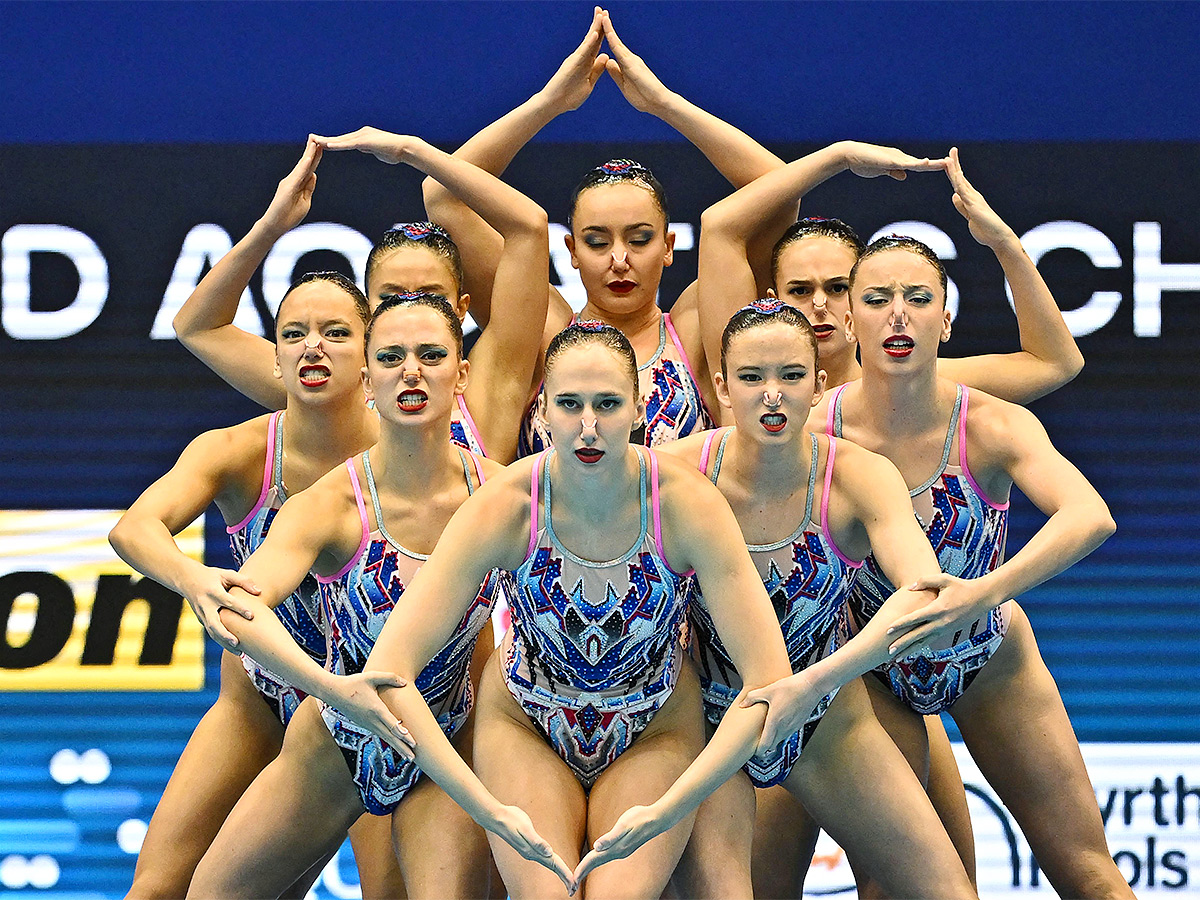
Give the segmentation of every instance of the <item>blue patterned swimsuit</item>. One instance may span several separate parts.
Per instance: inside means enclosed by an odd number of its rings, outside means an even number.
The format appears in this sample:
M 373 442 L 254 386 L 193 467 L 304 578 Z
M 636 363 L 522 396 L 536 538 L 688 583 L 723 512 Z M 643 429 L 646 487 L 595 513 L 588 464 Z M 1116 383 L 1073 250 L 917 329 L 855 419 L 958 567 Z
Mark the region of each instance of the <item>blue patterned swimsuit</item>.
M 966 579 L 979 578 L 1003 563 L 1009 502 L 997 503 L 988 498 L 977 485 L 967 465 L 967 443 L 966 428 L 970 391 L 959 384 L 939 468 L 925 483 L 910 491 L 916 517 L 927 535 L 943 572 Z M 908 706 L 922 715 L 936 714 L 949 708 L 967 689 L 976 675 L 1000 645 L 1008 626 L 1007 611 L 1003 604 L 954 635 L 948 646 L 939 649 L 921 650 L 878 667 L 874 672 Z M 858 631 L 895 590 L 871 556 L 865 562 L 850 599 L 849 630 Z M 838 389 L 829 408 L 829 433 L 841 436 L 841 405 L 843 386 Z M 949 464 L 957 437 L 958 465 Z
M 690 363 L 672 324 L 669 313 L 663 313 L 660 320 L 660 336 L 658 348 L 650 360 L 638 367 L 639 390 L 646 403 L 646 427 L 633 434 L 632 442 L 652 446 L 658 446 L 713 427 L 714 422 L 705 405 Z M 517 458 L 534 455 L 549 447 L 551 443 L 549 432 L 535 414 L 537 398 L 526 412 L 518 439 Z
M 408 550 L 389 535 L 384 522 L 368 455 L 363 453 L 361 459 L 377 527 L 370 531 L 364 500 L 353 459 L 346 462 L 363 527 L 359 551 L 340 573 L 319 580 L 329 629 L 329 670 L 340 675 L 360 673 L 392 609 L 427 557 Z M 506 573 L 492 570 L 449 640 L 417 677 L 415 684 L 449 738 L 463 726 L 474 704 L 469 666 L 477 637 L 490 616 L 495 594 Z M 359 727 L 330 705 L 322 704 L 322 718 L 341 751 L 366 810 L 375 815 L 389 815 L 418 780 L 422 772 L 379 737 Z M 474 460 L 476 477 L 482 484 L 483 476 L 477 461 L 460 450 L 468 492 L 475 490 L 468 459 Z
M 263 481 L 261 492 L 255 506 L 241 522 L 227 528 L 233 557 L 238 569 L 262 543 L 276 514 L 286 499 L 287 493 L 283 483 L 282 416 L 281 411 L 272 414 L 269 420 Z M 298 588 L 273 611 L 300 647 L 319 664 L 324 666 L 326 659 L 326 638 L 317 583 L 309 573 Z M 242 653 L 243 665 L 260 694 L 285 726 L 306 694 Z
M 639 449 L 641 528 L 634 545 L 619 558 L 601 563 L 582 559 L 563 547 L 553 531 L 549 466 L 554 450 L 544 451 L 536 461 L 531 474 L 531 535 L 526 560 L 514 573 L 512 627 L 505 641 L 504 675 L 507 688 L 585 788 L 590 788 L 606 767 L 627 749 L 670 696 L 679 675 L 683 652 L 678 637 L 686 612 L 687 574 L 674 573 L 663 557 L 659 517 L 657 460 L 652 451 Z M 539 478 L 545 519 L 539 529 Z
M 804 512 L 795 531 L 788 538 L 766 545 L 746 545 L 779 620 L 793 672 L 799 672 L 836 650 L 840 622 L 844 618 L 846 602 L 861 564 L 844 557 L 828 530 L 828 503 L 838 440 L 830 438 L 820 504 L 820 522 L 813 517 L 818 471 L 818 438 L 811 434 L 811 464 Z M 689 606 L 693 654 L 698 663 L 706 716 L 715 727 L 743 687 L 741 679 L 718 635 L 697 582 Z M 800 731 L 796 732 L 771 751 L 755 755 L 743 767 L 756 787 L 764 788 L 785 782 L 837 691 L 822 698 Z M 716 486 L 726 445 L 734 429 L 724 429 L 710 471 L 709 462 L 715 431 L 707 435 L 698 466 Z

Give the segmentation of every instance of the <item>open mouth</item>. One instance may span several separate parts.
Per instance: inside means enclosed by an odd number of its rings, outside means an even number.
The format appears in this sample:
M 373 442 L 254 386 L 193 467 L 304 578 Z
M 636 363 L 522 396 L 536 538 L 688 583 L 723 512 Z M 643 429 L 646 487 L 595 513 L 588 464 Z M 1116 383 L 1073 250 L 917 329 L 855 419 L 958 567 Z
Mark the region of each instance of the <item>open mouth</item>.
M 330 379 L 331 373 L 327 367 L 323 366 L 309 366 L 300 367 L 299 377 L 301 384 L 307 387 L 317 387 L 322 385 Z
M 787 416 L 781 413 L 767 413 L 760 417 L 760 422 L 767 431 L 771 433 L 779 433 L 784 429 L 787 423 Z
M 897 359 L 906 357 L 913 351 L 915 344 L 912 338 L 902 335 L 888 338 L 883 343 L 883 348 L 887 354 Z
M 825 340 L 833 336 L 836 331 L 835 326 L 826 323 L 812 326 L 818 340 Z
M 604 454 L 604 451 L 594 448 L 585 447 L 574 450 L 575 454 L 580 461 L 590 465 L 598 462 Z
M 627 294 L 637 286 L 636 282 L 624 280 L 611 282 L 607 285 L 609 289 L 618 294 Z
M 417 390 L 415 391 L 406 391 L 401 394 L 398 399 L 397 404 L 400 410 L 411 413 L 424 409 L 428 402 L 427 393 Z

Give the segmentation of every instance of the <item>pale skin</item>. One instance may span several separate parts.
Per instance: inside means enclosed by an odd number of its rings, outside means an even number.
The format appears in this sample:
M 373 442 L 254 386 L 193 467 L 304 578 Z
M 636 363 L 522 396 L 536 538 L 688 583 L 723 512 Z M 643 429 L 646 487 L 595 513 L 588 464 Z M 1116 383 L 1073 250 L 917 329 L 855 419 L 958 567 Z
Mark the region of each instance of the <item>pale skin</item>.
M 417 763 L 492 835 L 495 857 L 511 896 L 562 896 L 579 888 L 595 896 L 652 896 L 661 891 L 685 843 L 691 814 L 700 801 L 739 767 L 756 745 L 764 715 L 760 709 L 734 707 L 699 757 L 700 727 L 693 675 L 682 675 L 676 692 L 621 758 L 603 773 L 587 797 L 566 766 L 498 682 L 497 659 L 488 668 L 479 698 L 476 777 L 444 738 L 419 695 L 408 684 L 463 611 L 470 579 L 495 567 L 518 569 L 528 551 L 531 459 L 518 462 L 487 483 L 451 520 L 438 547 L 409 588 L 409 595 L 456 599 L 440 608 L 416 601 L 396 610 L 372 652 L 370 667 L 399 675 L 405 686 L 381 690 L 382 705 L 370 696 L 340 697 L 336 706 L 377 733 L 395 734 L 399 718 L 415 740 Z M 549 375 L 545 416 L 560 452 L 549 458 L 556 534 L 572 552 L 594 560 L 619 557 L 639 534 L 639 463 L 627 437 L 643 407 L 633 396 L 630 372 L 612 350 L 592 342 L 563 350 Z M 789 671 L 782 640 L 763 639 L 774 617 L 725 502 L 700 475 L 682 464 L 665 459 L 659 471 L 663 543 L 667 563 L 678 572 L 694 567 L 714 596 L 714 617 L 731 653 L 743 664 L 747 685 L 765 684 Z M 603 451 L 596 462 L 584 462 L 579 450 Z
M 220 276 L 193 294 L 173 321 L 180 341 L 238 390 L 268 408 L 278 408 L 284 400 L 270 376 L 270 343 L 232 325 L 241 292 L 275 240 L 302 222 L 310 209 L 317 167 L 325 150 L 359 150 L 394 165 L 402 162 L 434 178 L 493 229 L 498 241 L 492 302 L 501 315 L 481 333 L 471 352 L 475 375 L 464 395 L 489 456 L 503 462 L 515 457 L 517 429 L 535 376 L 538 348 L 528 346 L 527 322 L 545 320 L 547 296 L 534 289 L 527 273 L 545 271 L 549 264 L 546 214 L 539 206 L 495 177 L 416 138 L 367 127 L 336 137 L 310 136 L 305 153 L 293 171 L 281 181 L 268 211 L 213 271 Z M 419 245 L 398 248 L 380 256 L 368 276 L 367 295 L 373 308 L 384 294 L 424 291 L 446 295 L 461 319 L 466 316 L 472 297 L 461 290 L 449 261 Z
M 873 717 L 865 690 L 857 682 L 840 693 L 783 785 L 846 847 L 853 848 L 894 896 L 970 896 L 974 892 L 956 852 L 908 764 Z M 790 533 L 804 508 L 810 465 L 810 434 L 803 422 L 823 393 L 824 373 L 817 370 L 813 345 L 798 327 L 778 320 L 736 334 L 729 343 L 726 374 L 716 375 L 717 397 L 738 423 L 727 442 L 718 485 L 733 509 L 747 543 L 770 544 Z M 899 473 L 885 459 L 845 441 L 839 441 L 825 524 L 844 553 L 861 560 L 877 546 L 880 562 L 900 585 L 940 571 L 928 542 L 916 523 Z M 702 805 L 676 878 L 683 896 L 751 897 L 751 835 L 744 822 L 754 817 L 755 795 L 748 778 L 741 772 Z M 871 626 L 838 651 L 793 677 L 789 705 L 810 711 L 822 695 L 899 653 L 911 642 L 908 635 L 887 632 L 886 624 L 920 608 L 931 599 L 930 593 L 901 590 L 888 599 Z M 670 445 L 666 451 L 698 466 L 705 435 L 696 435 Z M 977 618 L 980 602 L 963 590 L 956 628 Z M 786 417 L 778 433 L 760 423 L 771 395 L 771 412 Z M 827 464 L 828 443 L 820 440 L 818 485 Z M 798 491 L 781 496 L 779 484 L 800 485 Z M 860 797 L 863 807 L 848 803 L 848 796 Z
M 989 594 L 993 606 L 1008 602 L 1012 619 L 1002 644 L 950 711 L 984 776 L 1014 813 L 1048 879 L 1062 897 L 1133 897 L 1131 890 L 1109 856 L 1098 810 L 1070 723 L 1023 614 L 1010 598 L 1021 594 L 1080 560 L 1116 529 L 1106 505 L 1084 476 L 1055 450 L 1038 420 L 1025 409 L 974 390 L 971 396 L 966 431 L 970 469 L 984 495 L 998 502 L 1015 484 L 1049 519 L 1027 544 L 1000 566 L 969 584 Z M 851 288 L 851 315 L 847 327 L 862 348 L 863 378 L 846 388 L 843 400 L 843 433 L 851 440 L 889 456 L 910 488 L 924 482 L 939 459 L 954 400 L 954 383 L 938 378 L 937 346 L 949 336 L 949 320 L 934 265 L 912 251 L 897 247 L 862 260 Z M 941 589 L 926 621 L 912 631 L 918 636 L 938 628 L 955 605 L 961 589 L 942 576 L 917 580 L 916 586 Z M 878 690 L 875 696 L 896 713 L 887 722 L 917 719 L 888 692 Z M 904 355 L 885 350 L 901 334 L 912 340 L 912 350 Z M 914 622 L 909 615 L 892 624 L 900 634 Z M 826 401 L 816 408 L 814 419 L 823 423 Z M 900 728 L 889 729 L 901 745 L 907 740 Z
M 312 695 L 295 715 L 280 755 L 249 787 L 198 868 L 188 896 L 273 896 L 293 872 L 337 847 L 350 823 L 363 814 L 363 806 L 341 753 L 321 717 L 315 698 L 328 699 L 331 674 L 299 650 L 270 611 L 311 570 L 326 576 L 340 571 L 359 551 L 363 528 L 349 474 L 340 466 L 283 505 L 267 538 L 241 570 L 261 588 L 257 597 L 239 592 L 239 598 L 256 614 L 248 621 L 225 611 L 222 618 L 244 647 L 271 670 Z M 407 548 L 418 553 L 431 552 L 448 520 L 469 495 L 459 451 L 445 440 L 452 403 L 467 383 L 468 364 L 459 358 L 449 326 L 439 313 L 425 306 L 392 308 L 376 319 L 362 385 L 380 413 L 380 441 L 369 450 L 386 528 Z M 405 797 L 390 818 L 367 817 L 389 826 L 409 897 L 487 896 L 489 870 L 484 834 L 431 782 L 424 780 Z M 343 677 L 346 682 L 373 696 L 376 685 L 396 683 L 395 677 L 360 674 Z M 405 406 L 400 397 L 423 393 L 427 402 Z M 499 465 L 478 457 L 486 475 L 500 471 Z M 455 738 L 469 752 L 469 729 Z M 359 459 L 354 460 L 360 484 L 366 481 Z M 403 733 L 388 736 L 402 746 Z
M 581 106 L 606 71 L 634 108 L 660 118 L 694 144 L 737 189 L 784 163 L 742 131 L 697 107 L 662 84 L 642 58 L 633 53 L 617 35 L 608 12 L 597 6 L 586 36 L 540 92 L 471 138 L 455 155 L 499 176 L 520 149 L 554 118 Z M 604 184 L 585 190 L 573 215 L 572 233 L 565 238 L 589 298 L 581 317 L 599 319 L 620 328 L 633 344 L 639 363 L 651 357 L 658 345 L 660 315 L 655 301 L 663 267 L 671 265 L 674 241 L 663 214 L 647 190 L 632 184 Z M 436 184 L 427 180 L 424 185 L 427 214 L 461 238 L 466 282 L 474 298 L 473 315 L 487 317 L 499 245 L 493 230 Z M 708 404 L 715 402 L 703 364 L 699 329 L 690 287 L 673 306 L 672 320 Z M 572 312 L 552 285 L 550 307 L 540 347 L 570 322 Z M 764 289 L 767 283 L 772 237 L 750 250 Z M 582 249 L 589 232 L 603 235 L 604 246 L 589 254 Z M 796 212 L 794 205 L 777 216 L 776 231 L 784 229 Z M 606 286 L 613 281 L 633 281 L 633 290 L 617 294 Z M 630 190 L 643 193 L 640 203 Z M 607 41 L 609 53 L 599 51 Z
M 1051 293 L 1011 228 L 998 216 L 964 176 L 956 147 L 944 160 L 919 160 L 895 149 L 846 140 L 830 146 L 770 172 L 706 210 L 702 220 L 699 260 L 700 316 L 706 351 L 712 363 L 725 323 L 735 310 L 756 298 L 754 277 L 748 262 L 751 243 L 766 233 L 778 236 L 775 220 L 781 210 L 793 208 L 809 190 L 846 168 L 866 178 L 886 174 L 900 179 L 909 171 L 945 171 L 953 190 L 952 203 L 964 217 L 975 240 L 993 250 L 1011 286 L 1022 347 L 1018 352 L 938 360 L 938 374 L 1017 403 L 1029 403 L 1070 381 L 1083 367 L 1083 359 Z M 828 372 L 830 388 L 861 376 L 855 345 L 844 330 L 849 272 L 857 256 L 852 247 L 832 237 L 812 235 L 790 243 L 781 251 L 772 279 L 773 294 L 802 310 L 819 331 L 822 367 Z
M 940 160 L 917 159 L 895 148 L 844 140 L 772 171 L 709 208 L 702 217 L 698 283 L 701 326 L 710 367 L 719 359 L 720 337 L 729 316 L 756 297 L 751 246 L 779 234 L 778 215 L 800 203 L 805 194 L 824 181 L 847 169 L 862 177 L 890 176 L 903 181 L 908 172 L 945 171 L 953 189 L 952 202 L 968 223 L 973 238 L 994 250 L 1011 284 L 1022 344 L 1020 352 L 938 361 L 939 373 L 1014 402 L 1028 402 L 1065 384 L 1081 370 L 1083 358 L 1040 274 L 1021 248 L 1015 233 L 1000 219 L 964 175 L 956 148 Z M 857 343 L 844 327 L 849 310 L 849 274 L 858 254 L 850 244 L 819 233 L 792 241 L 780 250 L 773 272 L 771 294 L 800 309 L 817 330 L 819 357 L 831 388 L 861 377 Z M 923 781 L 928 778 L 932 797 L 969 871 L 974 878 L 974 841 L 965 796 L 945 730 L 938 718 L 926 719 L 930 752 L 912 758 Z M 765 894 L 787 891 L 787 884 L 772 882 L 771 870 L 780 869 L 784 877 L 803 868 L 807 859 L 780 867 L 780 854 L 765 850 L 755 870 Z M 792 825 L 785 821 L 795 810 L 791 804 L 770 802 L 760 790 L 759 835 L 776 834 Z M 803 813 L 802 834 L 791 846 L 815 846 L 816 833 Z
M 254 580 L 231 571 L 208 568 L 182 553 L 172 537 L 215 502 L 226 523 L 239 523 L 254 508 L 263 485 L 269 417 L 263 416 L 238 425 L 202 434 L 189 444 L 173 467 L 138 498 L 109 535 L 114 548 L 130 565 L 184 596 L 210 636 L 229 651 L 222 656 L 220 695 L 191 736 L 155 813 L 139 856 L 129 897 L 182 897 L 194 870 L 236 802 L 255 777 L 279 752 L 285 729 L 251 684 L 236 654 L 240 649 L 236 635 L 219 620 L 221 607 L 250 619 L 254 610 L 229 592 L 232 587 L 257 594 Z M 371 444 L 376 423 L 362 404 L 358 375 L 364 326 L 351 298 L 339 286 L 319 281 L 297 287 L 285 300 L 273 354 L 274 375 L 288 399 L 283 421 L 284 481 L 291 489 L 304 489 L 345 457 Z M 394 896 L 403 889 L 385 834 L 365 819 L 351 833 L 366 897 Z M 283 896 L 303 896 L 319 871 L 319 866 L 281 886 Z

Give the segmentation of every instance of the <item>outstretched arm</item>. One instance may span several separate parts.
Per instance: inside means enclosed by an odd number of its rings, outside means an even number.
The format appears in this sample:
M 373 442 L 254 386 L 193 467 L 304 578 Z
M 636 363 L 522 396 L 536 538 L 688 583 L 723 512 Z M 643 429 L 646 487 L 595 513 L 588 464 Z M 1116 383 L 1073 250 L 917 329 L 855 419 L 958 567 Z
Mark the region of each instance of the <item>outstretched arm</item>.
M 521 534 L 516 507 L 495 500 L 509 489 L 490 480 L 458 509 L 442 533 L 433 553 L 410 583 L 389 616 L 365 665 L 364 677 L 378 677 L 381 686 L 391 672 L 394 680 L 375 697 L 355 695 L 355 685 L 346 677 L 330 676 L 329 692 L 323 696 L 332 706 L 397 747 L 408 742 L 418 766 L 481 826 L 507 840 L 522 856 L 554 870 L 570 889 L 575 886 L 569 869 L 538 834 L 522 810 L 498 802 L 454 749 L 415 683 L 419 673 L 449 640 L 478 593 L 491 568 L 514 562 L 512 533 Z M 518 563 L 522 545 L 515 558 Z
M 180 594 L 185 598 L 210 636 L 226 649 L 236 649 L 237 637 L 222 624 L 218 612 L 222 607 L 248 619 L 252 617 L 252 609 L 229 591 L 235 586 L 250 594 L 258 593 L 253 580 L 236 572 L 208 567 L 185 554 L 175 542 L 174 536 L 197 518 L 223 491 L 228 481 L 229 459 L 237 454 L 236 439 L 228 429 L 203 434 L 191 442 L 171 469 L 142 493 L 109 533 L 109 542 L 120 557 L 136 570 Z
M 235 389 L 268 409 L 281 409 L 286 401 L 286 394 L 279 380 L 274 377 L 275 351 L 272 342 L 242 330 L 233 324 L 242 292 L 276 241 L 303 221 L 309 210 L 316 183 L 316 169 L 321 157 L 322 149 L 310 140 L 295 168 L 281 181 L 267 210 L 246 235 L 204 277 L 172 321 L 181 343 Z
M 604 69 L 609 56 L 599 52 L 603 37 L 600 22 L 600 11 L 597 6 L 587 33 L 579 46 L 570 54 L 543 88 L 526 101 L 472 137 L 455 152 L 455 157 L 473 164 L 496 177 L 502 174 L 518 151 L 554 118 L 580 106 L 587 99 Z M 446 228 L 459 246 L 465 273 L 465 288 L 472 296 L 471 314 L 482 329 L 488 327 L 492 318 L 493 286 L 503 251 L 503 239 L 486 215 L 431 177 L 423 185 L 426 212 L 430 219 Z M 570 315 L 565 303 L 553 288 L 543 285 L 562 307 Z
M 467 400 L 491 458 L 509 462 L 516 456 L 516 435 L 531 390 L 548 300 L 545 282 L 539 277 L 549 266 L 547 218 L 541 207 L 488 172 L 434 147 L 419 138 L 397 135 L 369 127 L 334 138 L 314 136 L 319 146 L 331 150 L 358 149 L 391 164 L 404 162 L 434 178 L 474 211 L 501 236 L 502 246 L 492 286 L 492 306 L 496 314 L 471 351 L 472 375 L 467 388 Z
M 1015 232 L 996 214 L 963 174 L 956 148 L 952 148 L 947 173 L 954 189 L 953 200 L 956 209 L 967 219 L 972 236 L 995 253 L 1011 288 L 1022 350 L 1014 353 L 939 360 L 938 371 L 944 377 L 965 383 L 1015 403 L 1028 403 L 1057 389 L 1073 379 L 1083 367 L 1084 359 L 1053 297 L 1035 265 L 1025 252 Z
M 886 174 L 898 180 L 905 180 L 908 171 L 933 171 L 945 168 L 946 159 L 916 158 L 897 149 L 844 140 L 768 172 L 707 209 L 702 216 L 698 276 L 700 321 L 706 356 L 712 371 L 719 370 L 720 337 L 729 319 L 738 309 L 759 297 L 752 265 L 755 242 L 767 242 L 770 248 L 794 219 L 796 208 L 807 192 L 845 169 L 867 178 Z
M 791 670 L 780 628 L 762 583 L 747 552 L 739 526 L 723 497 L 704 476 L 691 469 L 678 472 L 685 476 L 663 491 L 665 551 L 673 566 L 686 565 L 694 568 L 718 632 L 743 679 L 743 693 L 785 677 Z M 611 830 L 596 840 L 575 871 L 577 881 L 602 863 L 628 856 L 646 842 L 679 823 L 753 755 L 765 722 L 765 711 L 757 706 L 747 707 L 732 703 L 705 748 L 664 794 L 651 805 L 634 807 L 620 816 Z M 683 496 L 689 497 L 684 509 Z

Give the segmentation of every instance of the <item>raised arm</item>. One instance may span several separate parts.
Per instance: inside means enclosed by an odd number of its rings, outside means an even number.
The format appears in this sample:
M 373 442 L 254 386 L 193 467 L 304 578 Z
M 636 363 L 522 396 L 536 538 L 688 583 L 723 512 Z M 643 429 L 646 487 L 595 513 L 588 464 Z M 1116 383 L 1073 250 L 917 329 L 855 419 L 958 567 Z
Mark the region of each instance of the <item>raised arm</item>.
M 806 193 L 840 172 L 849 170 L 862 177 L 874 177 L 885 174 L 902 181 L 909 171 L 932 171 L 944 168 L 947 161 L 916 158 L 897 149 L 844 140 L 769 171 L 707 209 L 702 216 L 698 263 L 698 301 L 702 336 L 711 371 L 719 370 L 720 337 L 729 318 L 741 307 L 762 295 L 752 265 L 756 241 L 772 247 L 790 222 L 795 221 L 795 211 Z
M 492 288 L 492 307 L 496 313 L 472 350 L 467 400 L 490 456 L 503 462 L 514 459 L 520 420 L 528 401 L 541 342 L 548 301 L 545 281 L 540 277 L 549 267 L 547 217 L 543 209 L 523 194 L 482 169 L 438 149 L 418 138 L 399 135 L 364 127 L 355 132 L 335 138 L 315 137 L 319 146 L 331 150 L 358 149 L 391 164 L 404 162 L 436 179 L 487 222 L 503 239 Z
M 472 137 L 455 152 L 455 157 L 473 164 L 496 177 L 502 174 L 518 151 L 554 118 L 580 106 L 590 95 L 609 58 L 599 52 L 603 37 L 598 6 L 587 33 L 579 46 L 567 57 L 544 87 L 523 103 Z M 482 329 L 489 326 L 492 316 L 493 285 L 503 250 L 503 238 L 481 209 L 475 209 L 438 180 L 429 178 L 423 184 L 426 213 L 431 220 L 446 228 L 459 246 L 465 272 L 465 288 L 472 296 L 471 314 Z M 557 303 L 566 309 L 565 303 L 554 289 L 543 283 Z
M 235 635 L 220 622 L 219 609 L 226 608 L 247 619 L 253 617 L 249 606 L 229 592 L 235 586 L 250 594 L 258 592 L 253 580 L 236 572 L 208 567 L 184 553 L 175 542 L 174 536 L 192 522 L 216 499 L 231 502 L 225 495 L 233 460 L 239 455 L 239 440 L 232 429 L 204 433 L 191 442 L 171 469 L 142 493 L 109 533 L 109 542 L 120 557 L 136 570 L 183 596 L 211 637 L 227 649 L 234 649 L 238 643 Z
M 1073 379 L 1082 370 L 1084 359 L 1053 297 L 1035 265 L 1025 252 L 1015 232 L 996 214 L 963 174 L 956 148 L 952 148 L 947 173 L 954 189 L 953 200 L 956 209 L 967 219 L 972 236 L 981 244 L 993 250 L 1010 286 L 1018 324 L 1021 350 L 1013 353 L 939 360 L 938 371 L 944 377 L 965 383 L 1012 402 L 1024 404 L 1050 393 Z
M 233 324 L 241 296 L 256 270 L 278 239 L 302 222 L 309 210 L 316 183 L 316 169 L 321 157 L 322 149 L 310 140 L 296 166 L 279 184 L 271 204 L 251 229 L 204 277 L 172 321 L 181 343 L 235 389 L 268 409 L 282 409 L 286 401 L 286 394 L 279 380 L 274 377 L 275 353 L 272 342 L 243 330 Z
M 735 188 L 741 188 L 770 171 L 783 167 L 783 161 L 744 132 L 704 110 L 664 85 L 641 57 L 631 51 L 615 32 L 609 13 L 604 11 L 601 22 L 604 35 L 612 54 L 605 67 L 629 103 L 636 109 L 654 116 L 672 127 L 693 144 Z M 748 248 L 748 256 L 760 290 L 764 291 L 770 283 L 770 256 L 774 239 L 796 218 L 797 202 L 774 205 L 763 231 L 752 235 Z
M 744 681 L 742 694 L 787 676 L 791 670 L 778 621 L 748 552 L 735 517 L 719 492 L 707 479 L 683 463 L 671 461 L 675 476 L 662 493 L 664 548 L 673 567 L 693 567 L 719 635 Z M 765 710 L 757 706 L 745 707 L 735 703 L 730 706 L 707 745 L 662 797 L 649 806 L 634 807 L 619 817 L 612 830 L 594 841 L 593 847 L 576 868 L 577 881 L 598 865 L 630 855 L 642 844 L 679 823 L 753 755 L 765 722 Z

